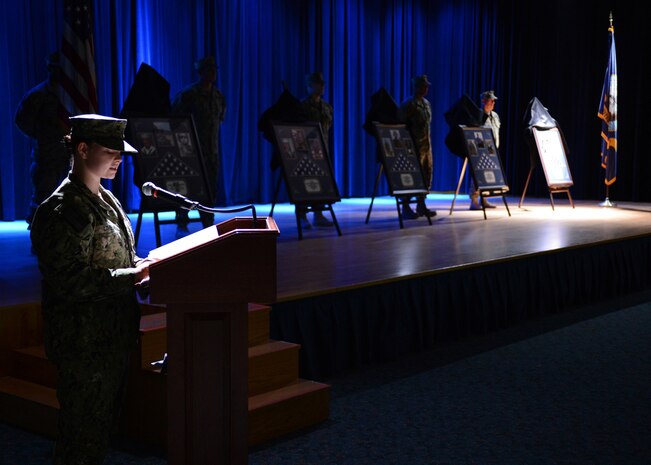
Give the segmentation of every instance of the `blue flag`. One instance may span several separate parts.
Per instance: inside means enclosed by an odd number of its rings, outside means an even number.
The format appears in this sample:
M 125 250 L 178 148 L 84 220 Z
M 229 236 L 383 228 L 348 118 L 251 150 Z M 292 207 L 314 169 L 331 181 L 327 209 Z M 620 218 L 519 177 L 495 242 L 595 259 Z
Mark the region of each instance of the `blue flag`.
M 605 171 L 605 185 L 611 185 L 616 181 L 617 173 L 617 68 L 614 29 L 611 18 L 611 24 L 609 28 L 610 46 L 609 60 L 605 75 L 598 115 L 602 122 L 601 135 L 602 139 L 601 152 L 601 164 Z

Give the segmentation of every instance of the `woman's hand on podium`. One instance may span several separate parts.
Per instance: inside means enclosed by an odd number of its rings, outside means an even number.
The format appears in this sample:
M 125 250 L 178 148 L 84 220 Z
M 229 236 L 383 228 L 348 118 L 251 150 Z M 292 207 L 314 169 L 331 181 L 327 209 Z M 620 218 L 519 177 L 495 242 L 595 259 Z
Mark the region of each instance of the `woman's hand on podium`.
M 149 258 L 140 259 L 136 261 L 136 276 L 135 280 L 136 282 L 136 286 L 143 287 L 147 286 L 149 279 L 149 265 L 155 262 L 159 259 L 147 257 Z

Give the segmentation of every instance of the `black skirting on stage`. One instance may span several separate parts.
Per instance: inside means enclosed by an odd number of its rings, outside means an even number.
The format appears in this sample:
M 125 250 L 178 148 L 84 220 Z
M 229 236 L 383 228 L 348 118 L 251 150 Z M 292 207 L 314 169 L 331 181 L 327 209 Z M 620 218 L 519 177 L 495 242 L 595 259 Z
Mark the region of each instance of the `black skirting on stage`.
M 624 240 L 566 249 L 446 271 L 439 271 L 423 276 L 274 304 L 271 316 L 271 337 L 301 344 L 301 375 L 310 379 L 325 379 L 368 363 L 395 359 L 407 353 L 424 350 L 440 344 L 505 328 L 539 315 L 565 311 L 578 306 L 600 301 L 651 287 L 651 236 L 642 236 Z

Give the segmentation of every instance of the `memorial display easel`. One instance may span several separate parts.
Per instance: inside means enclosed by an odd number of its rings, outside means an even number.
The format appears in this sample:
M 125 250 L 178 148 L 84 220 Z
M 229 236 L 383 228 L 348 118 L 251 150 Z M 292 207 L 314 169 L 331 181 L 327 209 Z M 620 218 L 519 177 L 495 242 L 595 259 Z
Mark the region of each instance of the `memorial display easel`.
M 272 217 L 257 218 L 232 218 L 151 251 L 150 256 L 161 260 L 150 265 L 150 303 L 166 304 L 168 335 L 168 463 L 172 465 L 190 464 L 197 465 L 242 465 L 247 463 L 247 319 L 249 302 L 273 302 L 276 297 L 276 241 L 279 231 Z
M 562 142 L 559 130 L 555 128 L 544 130 L 533 128 L 532 133 L 537 151 L 541 160 L 549 192 L 550 202 L 553 211 L 555 208 L 553 194 L 566 193 L 573 209 L 575 207 L 570 193 L 570 189 L 573 185 L 573 180 L 569 168 Z M 525 185 L 523 193 L 518 206 L 520 208 L 523 203 L 536 164 L 532 162 Z
M 500 196 L 510 217 L 511 215 L 505 196 L 509 189 L 502 170 L 501 163 L 493 137 L 492 128 L 482 127 L 470 127 L 460 126 L 459 129 L 463 136 L 465 156 L 464 162 L 450 210 L 451 215 L 469 164 L 470 170 L 480 198 L 484 219 L 487 219 L 484 198 Z
M 284 180 L 290 201 L 296 208 L 295 213 L 299 240 L 303 238 L 299 212 L 318 212 L 329 211 L 338 235 L 342 235 L 332 204 L 341 200 L 333 174 L 328 151 L 322 133 L 321 125 L 315 122 L 295 123 L 272 122 L 275 147 L 279 156 L 282 174 L 277 182 L 269 216 L 273 216 L 281 181 Z
M 404 124 L 386 124 L 374 123 L 376 135 L 376 141 L 378 145 L 379 164 L 372 197 L 364 224 L 368 224 L 382 173 L 384 171 L 391 195 L 395 198 L 400 229 L 404 228 L 401 206 L 405 204 L 416 203 L 418 196 L 425 196 L 430 192 L 425 185 L 424 177 L 411 135 Z M 428 223 L 432 225 L 431 218 L 427 216 Z
M 192 198 L 206 205 L 214 205 L 214 194 L 207 179 L 205 167 L 192 116 L 176 117 L 133 117 L 129 119 L 127 140 L 140 151 L 134 157 L 134 183 L 139 187 L 146 182 L 152 182 L 170 191 Z M 165 211 L 175 211 L 178 207 L 169 203 L 156 203 L 145 197 L 141 197 L 135 232 L 135 241 L 137 245 L 141 229 L 143 213 L 153 212 L 156 243 L 157 248 L 161 245 L 160 224 L 175 224 L 177 220 L 160 220 L 159 213 Z M 190 218 L 189 222 L 201 221 L 199 218 Z
M 566 146 L 563 135 L 558 124 L 538 99 L 534 97 L 529 103 L 525 115 L 527 126 L 525 137 L 530 153 L 530 168 L 522 195 L 518 207 L 522 206 L 533 173 L 539 161 L 542 164 L 549 192 L 551 207 L 555 210 L 553 194 L 566 193 L 573 209 L 575 207 L 569 190 L 573 185 L 573 179 L 569 168 L 566 151 Z

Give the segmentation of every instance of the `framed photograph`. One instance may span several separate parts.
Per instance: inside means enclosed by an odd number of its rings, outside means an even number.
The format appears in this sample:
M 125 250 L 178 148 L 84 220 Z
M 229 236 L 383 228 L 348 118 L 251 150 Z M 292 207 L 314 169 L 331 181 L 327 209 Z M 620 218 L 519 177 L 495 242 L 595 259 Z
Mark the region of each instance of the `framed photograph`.
M 560 132 L 558 128 L 554 128 L 542 130 L 534 127 L 532 130 L 537 149 L 544 171 L 547 183 L 550 188 L 554 188 L 569 187 L 573 185 L 573 181 L 562 140 Z
M 386 178 L 392 195 L 411 195 L 423 193 L 428 193 L 413 141 L 405 124 L 393 125 L 374 123 L 376 131 L 376 138 Z
M 329 204 L 340 200 L 340 197 L 319 123 L 312 122 L 300 123 L 288 123 L 272 122 L 275 144 L 280 157 L 282 171 L 291 203 L 318 203 Z
M 162 188 L 185 196 L 208 206 L 214 204 L 213 188 L 207 181 L 203 159 L 192 119 L 187 117 L 163 117 L 159 118 L 147 117 L 131 117 L 128 123 L 126 138 L 140 152 L 133 157 L 134 165 L 134 184 L 140 189 L 143 183 L 152 182 Z M 141 206 L 146 211 L 169 211 L 177 208 L 172 204 L 161 200 L 143 196 Z

